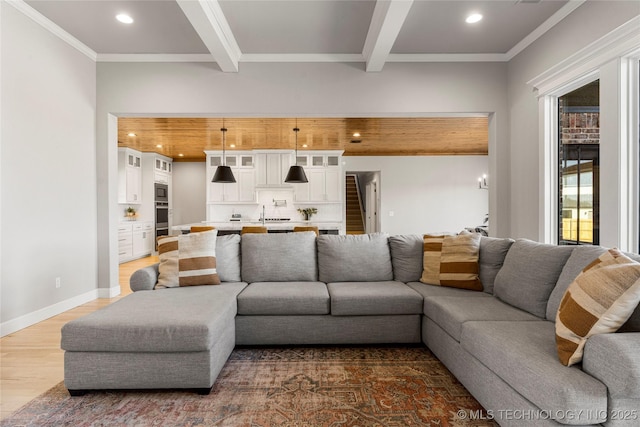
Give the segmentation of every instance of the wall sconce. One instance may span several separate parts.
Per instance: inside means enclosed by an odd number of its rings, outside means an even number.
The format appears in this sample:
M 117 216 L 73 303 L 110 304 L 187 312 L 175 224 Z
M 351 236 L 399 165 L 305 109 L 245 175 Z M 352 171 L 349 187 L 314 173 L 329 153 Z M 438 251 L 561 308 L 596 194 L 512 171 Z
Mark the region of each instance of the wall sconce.
M 488 190 L 489 186 L 488 188 L 487 175 L 485 174 L 483 174 L 481 178 L 480 176 L 478 179 L 478 189 L 483 189 Z

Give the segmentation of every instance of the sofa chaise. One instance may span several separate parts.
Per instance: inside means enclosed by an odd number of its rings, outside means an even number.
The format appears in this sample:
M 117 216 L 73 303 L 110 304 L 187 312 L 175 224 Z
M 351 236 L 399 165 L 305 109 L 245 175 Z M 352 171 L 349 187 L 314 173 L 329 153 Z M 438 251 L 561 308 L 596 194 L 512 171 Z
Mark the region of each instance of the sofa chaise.
M 487 410 L 487 415 L 502 425 L 581 425 L 638 426 L 640 417 L 640 308 L 636 310 L 619 332 L 592 336 L 585 345 L 583 363 L 568 367 L 560 363 L 556 350 L 555 325 L 556 313 L 566 289 L 583 269 L 606 250 L 600 247 L 562 247 L 518 239 L 480 238 L 479 275 L 483 292 L 421 283 L 423 267 L 423 236 L 414 235 L 390 236 L 380 233 L 365 235 L 316 235 L 312 232 L 218 236 L 215 244 L 217 271 L 222 283 L 216 286 L 194 286 L 155 290 L 159 272 L 158 264 L 138 270 L 132 275 L 130 286 L 135 292 L 102 309 L 63 325 L 61 345 L 65 352 L 65 385 L 73 396 L 97 389 L 194 389 L 207 394 L 235 345 L 424 343 Z

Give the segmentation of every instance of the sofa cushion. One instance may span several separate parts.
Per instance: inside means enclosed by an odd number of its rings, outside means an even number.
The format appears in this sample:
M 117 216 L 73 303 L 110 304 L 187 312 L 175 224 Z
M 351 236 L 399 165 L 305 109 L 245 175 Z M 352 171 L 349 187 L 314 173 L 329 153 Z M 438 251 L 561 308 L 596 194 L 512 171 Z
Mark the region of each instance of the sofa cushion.
M 248 283 L 278 281 L 284 282 L 295 281 L 318 281 L 316 250 L 316 235 L 312 232 L 299 232 L 297 233 L 284 233 L 244 234 L 241 239 L 242 280 Z
M 592 335 L 615 332 L 629 317 L 640 303 L 640 264 L 630 259 L 615 249 L 610 249 L 585 268 L 568 288 L 561 302 L 556 321 L 556 340 L 559 359 L 564 365 L 572 365 L 581 361 L 584 347 L 588 338 Z
M 484 292 L 493 294 L 494 288 L 495 277 L 502 267 L 506 256 L 514 240 L 507 238 L 495 238 L 482 236 L 480 241 L 479 262 L 479 276 L 482 283 Z
M 423 237 L 419 235 L 395 235 L 388 238 L 389 243 L 393 270 L 394 280 L 404 282 L 415 282 L 419 281 L 423 270 Z
M 567 409 L 576 415 L 582 411 L 590 417 L 580 420 L 580 424 L 596 424 L 606 420 L 607 412 L 607 390 L 605 385 L 590 375 L 575 367 L 568 368 L 559 363 L 555 349 L 554 324 L 548 321 L 541 320 L 528 322 L 482 321 L 468 322 L 463 325 L 460 343 L 462 347 L 512 387 L 525 398 L 542 410 L 552 414 L 567 414 Z
M 479 279 L 479 264 L 480 234 L 465 232 L 455 236 L 435 235 L 424 235 L 423 272 L 420 281 L 427 284 L 459 288 L 480 291 L 484 290 Z
M 460 342 L 461 331 L 464 324 L 470 321 L 537 321 L 539 319 L 531 314 L 509 305 L 493 297 L 486 298 L 465 296 L 449 296 L 445 297 L 437 297 L 429 298 L 424 300 L 424 314 L 437 324 L 456 340 Z M 477 293 L 481 295 L 484 293 Z
M 205 285 L 220 285 L 220 280 L 216 268 L 216 244 L 217 230 L 208 231 L 182 235 L 162 237 L 158 239 L 159 269 L 158 282 L 155 288 L 166 288 Z
M 299 315 L 330 314 L 330 300 L 326 285 L 321 282 L 253 282 L 238 295 L 238 315 Z
M 548 299 L 568 258 L 571 254 L 573 247 L 567 246 L 558 246 L 539 243 L 524 239 L 518 239 L 510 248 L 505 259 L 504 264 L 496 276 L 494 290 L 496 296 L 507 303 L 531 313 L 541 318 L 545 317 Z
M 549 298 L 546 311 L 546 319 L 555 322 L 560 302 L 569 286 L 582 271 L 587 266 L 605 252 L 605 248 L 598 246 L 590 246 L 586 245 L 575 247 L 565 264 L 554 288 Z
M 222 282 L 240 282 L 241 280 L 240 237 L 238 234 L 228 234 L 230 235 L 217 236 L 216 243 L 216 263 L 218 276 Z
M 61 345 L 64 350 L 71 351 L 102 352 L 176 352 L 205 351 L 211 348 L 233 326 L 236 313 L 236 297 L 247 283 L 224 283 L 217 286 L 201 286 L 182 288 L 173 288 L 160 291 L 142 291 L 131 294 L 99 310 L 69 322 L 63 326 Z
M 481 297 L 489 298 L 493 296 L 485 292 L 477 292 L 464 289 L 447 287 L 429 285 L 419 282 L 409 282 L 407 285 L 422 295 L 425 299 L 429 298 L 446 296 Z
M 385 315 L 408 314 L 422 314 L 423 297 L 403 283 L 395 281 L 385 281 L 383 282 L 340 282 L 328 283 L 327 286 L 331 300 L 331 314 L 340 316 L 345 315 Z
M 352 282 L 387 281 L 394 280 L 387 234 L 382 233 L 358 235 L 320 235 L 317 240 L 319 280 L 326 283 L 333 282 Z

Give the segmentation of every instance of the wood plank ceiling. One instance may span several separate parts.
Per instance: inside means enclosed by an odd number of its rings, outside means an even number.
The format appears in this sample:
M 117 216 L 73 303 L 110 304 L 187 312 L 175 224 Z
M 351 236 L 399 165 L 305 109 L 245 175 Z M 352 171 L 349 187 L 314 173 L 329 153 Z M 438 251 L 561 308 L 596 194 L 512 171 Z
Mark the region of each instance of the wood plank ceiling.
M 300 130 L 298 134 L 298 151 L 335 149 L 344 150 L 345 156 L 488 155 L 488 117 L 430 117 L 423 118 L 224 118 L 224 125 L 228 130 L 226 134 L 226 149 L 230 151 L 260 149 L 295 149 L 295 134 L 292 129 L 297 125 Z M 119 118 L 118 123 L 118 147 L 129 147 L 144 152 L 155 152 L 172 158 L 176 161 L 205 161 L 204 150 L 221 150 L 223 118 Z

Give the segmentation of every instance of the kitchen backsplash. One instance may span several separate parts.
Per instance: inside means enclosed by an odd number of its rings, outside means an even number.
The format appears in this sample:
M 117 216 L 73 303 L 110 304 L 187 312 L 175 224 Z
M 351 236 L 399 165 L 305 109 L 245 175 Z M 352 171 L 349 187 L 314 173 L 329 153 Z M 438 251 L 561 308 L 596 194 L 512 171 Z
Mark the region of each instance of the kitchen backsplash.
M 301 208 L 314 207 L 319 211 L 313 215 L 312 220 L 319 221 L 342 221 L 342 211 L 343 207 L 342 203 L 318 204 L 296 204 L 293 200 L 293 191 L 285 189 L 262 189 L 257 191 L 257 204 L 217 204 L 208 206 L 209 212 L 208 219 L 214 222 L 223 221 L 227 221 L 234 215 L 240 215 L 242 220 L 259 220 L 264 206 L 265 218 L 288 218 L 294 221 L 301 221 L 305 218 L 296 209 Z

